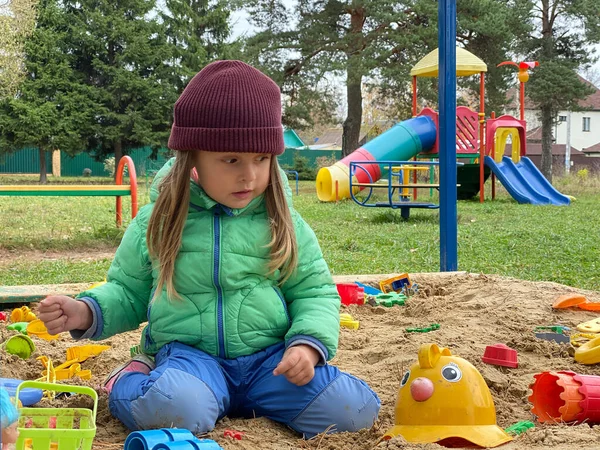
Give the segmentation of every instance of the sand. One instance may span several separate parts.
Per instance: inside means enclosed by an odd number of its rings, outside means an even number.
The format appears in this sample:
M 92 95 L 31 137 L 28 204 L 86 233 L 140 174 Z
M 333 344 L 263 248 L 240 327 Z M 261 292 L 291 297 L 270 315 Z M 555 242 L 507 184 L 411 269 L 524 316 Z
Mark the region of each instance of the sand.
M 366 380 L 379 395 L 382 402 L 379 418 L 372 430 L 332 435 L 320 435 L 307 442 L 285 427 L 263 418 L 243 420 L 224 418 L 207 437 L 215 440 L 225 449 L 390 449 L 431 450 L 443 448 L 436 444 L 409 444 L 401 438 L 379 442 L 385 431 L 394 425 L 394 409 L 401 376 L 416 359 L 419 346 L 423 343 L 435 343 L 468 360 L 479 370 L 490 389 L 496 408 L 498 425 L 504 428 L 519 421 L 534 419 L 527 399 L 534 374 L 551 370 L 571 370 L 581 374 L 600 375 L 599 365 L 584 366 L 575 362 L 569 345 L 536 339 L 532 331 L 536 326 L 557 324 L 571 327 L 597 317 L 598 313 L 575 310 L 553 311 L 550 305 L 559 294 L 575 292 L 585 294 L 590 301 L 600 301 L 600 293 L 544 282 L 531 282 L 494 276 L 470 274 L 416 274 L 411 277 L 420 287 L 418 294 L 410 298 L 405 306 L 386 307 L 354 306 L 343 308 L 361 322 L 358 331 L 342 328 L 338 354 L 331 363 Z M 536 422 L 536 428 L 498 448 L 509 450 L 575 449 L 588 450 L 600 448 L 600 426 L 555 424 L 543 425 Z M 33 358 L 40 355 L 50 356 L 56 364 L 65 361 L 65 349 L 76 344 L 66 333 L 59 341 L 48 342 L 34 338 L 38 350 L 27 362 L 0 350 L 0 362 L 3 377 L 30 379 L 39 377 L 43 366 Z M 98 387 L 112 368 L 128 359 L 130 347 L 139 342 L 140 330 L 119 335 L 105 341 L 111 349 L 83 363 L 81 368 L 92 370 L 93 376 L 90 381 L 72 380 L 68 382 Z M 127 429 L 109 414 L 106 394 L 100 392 L 95 449 L 119 449 L 127 436 Z M 485 346 L 502 342 L 518 351 L 519 368 L 511 369 L 484 364 L 481 360 Z M 79 396 L 55 401 L 52 406 L 92 406 L 90 401 Z M 405 333 L 404 328 L 425 326 L 431 323 L 440 323 L 441 329 L 428 333 Z M 240 441 L 223 436 L 227 428 L 245 433 Z M 0 338 L 3 342 L 14 333 L 0 326 Z

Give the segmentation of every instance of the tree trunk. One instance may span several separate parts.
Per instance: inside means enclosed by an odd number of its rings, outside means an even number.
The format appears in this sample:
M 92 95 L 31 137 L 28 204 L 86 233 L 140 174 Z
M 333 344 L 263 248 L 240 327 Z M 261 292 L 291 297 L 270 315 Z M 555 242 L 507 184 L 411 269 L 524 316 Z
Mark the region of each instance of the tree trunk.
M 552 139 L 553 111 L 550 98 L 548 101 L 540 104 L 541 113 L 542 141 L 541 170 L 543 175 L 551 182 L 552 180 Z M 553 18 L 550 10 L 551 6 L 549 0 L 542 0 L 542 48 L 541 55 L 543 60 L 552 60 L 554 56 L 553 33 Z
M 366 18 L 366 12 L 364 8 L 360 6 L 358 7 L 353 7 L 347 10 L 350 15 L 350 34 L 352 41 L 347 52 L 347 82 L 346 80 L 348 113 L 343 125 L 342 148 L 342 156 L 344 157 L 348 155 L 358 148 L 362 118 L 362 79 L 363 75 L 362 60 L 362 53 L 365 44 L 364 42 L 363 29 Z
M 342 149 L 342 156 L 344 157 L 348 155 L 358 148 L 360 135 L 362 115 L 362 93 L 361 91 L 362 77 L 359 73 L 358 76 L 351 77 L 350 70 L 348 74 L 347 87 L 348 115 L 343 124 Z
M 115 162 L 115 171 L 114 176 L 116 180 L 117 173 L 117 170 L 120 160 L 122 157 L 122 143 L 121 139 L 117 139 L 117 140 L 113 142 L 113 147 Z
M 552 183 L 552 143 L 553 138 L 552 134 L 553 118 L 552 108 L 548 105 L 541 105 L 542 139 L 541 169 L 543 175 Z
M 47 184 L 47 170 L 46 157 L 46 153 L 42 147 L 38 147 L 39 152 L 40 170 L 40 174 L 39 183 L 42 184 Z

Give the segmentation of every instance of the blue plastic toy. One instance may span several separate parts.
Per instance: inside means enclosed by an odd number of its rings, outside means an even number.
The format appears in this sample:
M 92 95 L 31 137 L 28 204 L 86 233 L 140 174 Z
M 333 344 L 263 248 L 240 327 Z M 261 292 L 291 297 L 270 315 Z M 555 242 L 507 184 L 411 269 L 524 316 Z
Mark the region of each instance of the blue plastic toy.
M 43 392 L 41 389 L 31 388 L 25 388 L 20 391 L 19 395 L 19 399 L 23 406 L 30 406 L 35 404 L 41 400 L 43 396 Z M 22 380 L 7 378 L 0 378 L 0 387 L 5 389 L 11 397 L 15 396 L 18 385 L 23 382 Z
M 382 291 L 373 287 L 364 284 L 359 282 L 355 281 L 355 285 L 356 284 L 364 289 L 364 293 L 368 295 L 377 295 L 382 293 Z
M 125 442 L 124 446 L 124 450 L 224 450 L 215 441 L 208 439 L 197 439 L 189 430 L 172 428 L 168 429 L 164 428 L 162 429 L 154 430 L 138 431 L 130 433 Z

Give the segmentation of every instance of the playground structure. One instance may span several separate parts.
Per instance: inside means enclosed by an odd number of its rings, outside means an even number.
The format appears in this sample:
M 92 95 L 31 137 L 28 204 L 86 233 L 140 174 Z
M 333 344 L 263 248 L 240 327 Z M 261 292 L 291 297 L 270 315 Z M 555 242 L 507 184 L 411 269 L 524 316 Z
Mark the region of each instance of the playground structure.
M 319 200 L 328 202 L 351 197 L 362 206 L 401 208 L 403 217 L 408 217 L 409 208 L 438 208 L 436 204 L 417 201 L 418 189 L 440 188 L 432 182 L 435 162 L 440 156 L 439 141 L 439 112 L 427 107 L 418 112 L 417 77 L 438 77 L 438 49 L 427 55 L 411 69 L 413 93 L 412 108 L 413 118 L 399 123 L 330 167 L 322 168 L 317 175 L 316 186 Z M 480 101 L 479 112 L 463 105 L 456 108 L 456 160 L 466 162 L 457 164 L 457 199 L 470 199 L 479 193 L 480 202 L 484 202 L 484 183 L 492 173 L 492 198 L 495 198 L 495 182 L 496 176 L 512 197 L 520 203 L 566 205 L 570 204 L 570 199 L 556 190 L 526 156 L 526 123 L 524 119 L 524 84 L 529 76 L 527 71 L 538 64 L 525 62 L 519 64 L 521 114 L 519 119 L 508 115 L 485 117 L 485 81 L 486 63 L 463 48 L 456 48 L 456 76 L 480 75 Z M 388 189 L 388 201 L 367 203 L 376 188 Z M 418 184 L 417 171 L 421 170 L 423 165 L 429 166 L 430 182 Z M 382 178 L 382 165 L 388 166 L 388 183 L 376 183 Z M 354 195 L 368 188 L 367 200 L 359 200 Z M 510 140 L 512 148 L 510 157 L 505 156 L 506 143 Z M 499 65 L 517 64 L 505 62 Z
M 131 196 L 131 205 L 132 220 L 137 214 L 138 209 L 137 188 L 137 179 L 135 167 L 132 159 L 128 156 L 123 156 L 120 160 L 118 165 L 115 185 L 8 185 L 0 186 L 0 196 L 116 196 L 116 224 L 119 228 L 122 224 L 122 196 Z M 130 185 L 123 185 L 124 172 L 126 165 L 128 170 Z

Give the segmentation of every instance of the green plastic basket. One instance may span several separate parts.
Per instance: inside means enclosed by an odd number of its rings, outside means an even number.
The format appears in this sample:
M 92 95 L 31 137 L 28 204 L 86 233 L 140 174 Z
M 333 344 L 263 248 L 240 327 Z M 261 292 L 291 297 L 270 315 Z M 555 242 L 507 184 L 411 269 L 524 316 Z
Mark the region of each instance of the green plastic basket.
M 16 450 L 91 450 L 96 431 L 96 416 L 98 399 L 97 394 L 92 388 L 81 386 L 75 386 L 29 381 L 25 381 L 19 385 L 16 391 L 16 398 L 18 398 L 19 391 L 24 388 L 34 388 L 51 391 L 89 395 L 94 401 L 93 411 L 86 408 L 41 408 L 25 407 L 19 408 L 19 437 L 16 443 Z M 55 422 L 55 428 L 51 428 L 51 422 Z

